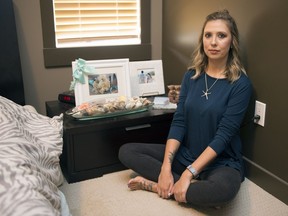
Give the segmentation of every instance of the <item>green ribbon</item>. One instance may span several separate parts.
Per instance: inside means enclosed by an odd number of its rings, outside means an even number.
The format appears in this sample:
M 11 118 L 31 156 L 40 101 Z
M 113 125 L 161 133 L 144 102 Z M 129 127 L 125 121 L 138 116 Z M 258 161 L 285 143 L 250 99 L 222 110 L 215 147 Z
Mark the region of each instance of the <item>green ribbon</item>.
M 73 72 L 73 81 L 72 81 L 70 86 L 70 90 L 73 90 L 75 87 L 76 82 L 78 82 L 82 84 L 85 84 L 85 79 L 84 75 L 87 74 L 92 74 L 94 72 L 94 68 L 91 67 L 86 65 L 86 61 L 83 59 L 79 58 L 76 63 L 76 68 Z

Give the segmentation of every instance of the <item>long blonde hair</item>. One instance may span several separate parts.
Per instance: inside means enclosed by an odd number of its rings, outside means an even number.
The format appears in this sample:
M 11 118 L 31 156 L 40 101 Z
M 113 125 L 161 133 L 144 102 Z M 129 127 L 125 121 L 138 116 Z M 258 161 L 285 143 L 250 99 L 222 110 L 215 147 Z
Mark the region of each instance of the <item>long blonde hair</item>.
M 195 79 L 200 76 L 200 75 L 206 68 L 208 64 L 208 58 L 204 52 L 203 39 L 204 30 L 207 22 L 214 20 L 218 20 L 220 19 L 225 21 L 232 35 L 232 43 L 229 52 L 225 72 L 224 72 L 227 79 L 231 82 L 233 82 L 240 78 L 241 72 L 246 73 L 245 69 L 240 60 L 240 56 L 239 54 L 240 50 L 239 45 L 239 34 L 237 26 L 235 21 L 232 16 L 231 17 L 227 9 L 222 11 L 218 11 L 211 14 L 207 16 L 203 26 L 201 34 L 199 38 L 198 45 L 195 50 L 193 54 L 192 62 L 188 69 L 195 69 L 195 75 L 191 78 Z

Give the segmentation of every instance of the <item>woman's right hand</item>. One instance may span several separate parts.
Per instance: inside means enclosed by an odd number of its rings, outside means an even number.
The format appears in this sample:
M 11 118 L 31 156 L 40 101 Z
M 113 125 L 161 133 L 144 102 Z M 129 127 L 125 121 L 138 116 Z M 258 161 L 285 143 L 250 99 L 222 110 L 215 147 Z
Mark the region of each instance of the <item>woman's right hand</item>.
M 171 169 L 166 170 L 162 168 L 162 169 L 158 178 L 158 186 L 157 188 L 158 194 L 161 198 L 168 199 L 172 194 L 171 192 L 174 185 L 174 179 L 172 174 Z
M 173 189 L 174 185 L 174 178 L 172 174 L 172 168 L 171 168 L 173 161 L 175 155 L 180 145 L 179 141 L 175 139 L 168 139 L 166 143 L 164 159 L 163 158 L 163 163 L 161 169 L 161 171 L 158 177 L 157 191 L 159 196 L 166 199 L 170 197 L 172 194 Z

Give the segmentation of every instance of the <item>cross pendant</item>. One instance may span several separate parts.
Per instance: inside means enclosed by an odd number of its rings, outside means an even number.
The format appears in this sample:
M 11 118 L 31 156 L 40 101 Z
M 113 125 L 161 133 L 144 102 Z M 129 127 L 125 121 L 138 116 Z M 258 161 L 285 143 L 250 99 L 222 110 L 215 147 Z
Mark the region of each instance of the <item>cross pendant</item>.
M 207 89 L 206 91 L 202 91 L 203 93 L 204 94 L 200 96 L 203 97 L 205 96 L 207 101 L 208 99 L 208 95 L 212 93 L 210 91 L 209 93 Z

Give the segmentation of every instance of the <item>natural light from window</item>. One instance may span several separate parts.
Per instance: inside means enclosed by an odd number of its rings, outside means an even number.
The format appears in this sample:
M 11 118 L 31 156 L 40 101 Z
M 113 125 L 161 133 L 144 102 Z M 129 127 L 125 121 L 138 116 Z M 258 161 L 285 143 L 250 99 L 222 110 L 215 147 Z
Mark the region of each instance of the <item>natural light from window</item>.
M 56 46 L 57 48 L 74 47 L 108 46 L 141 44 L 140 6 L 140 0 L 53 0 L 54 14 L 54 22 Z

